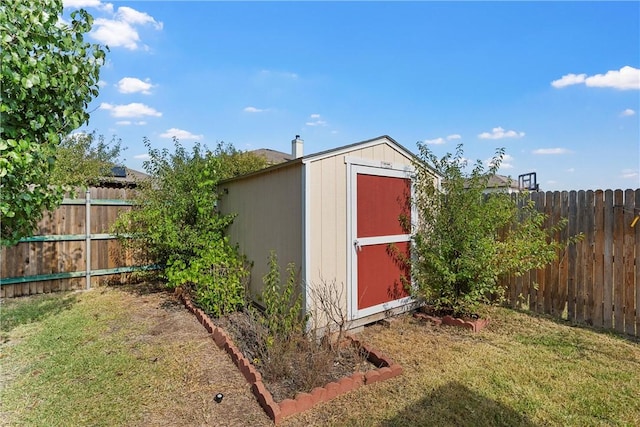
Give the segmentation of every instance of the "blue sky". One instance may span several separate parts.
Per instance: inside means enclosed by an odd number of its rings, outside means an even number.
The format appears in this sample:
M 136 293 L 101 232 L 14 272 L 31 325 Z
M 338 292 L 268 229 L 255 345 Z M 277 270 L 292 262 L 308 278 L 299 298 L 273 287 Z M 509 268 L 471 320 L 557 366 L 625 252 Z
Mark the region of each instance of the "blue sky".
M 425 141 L 438 156 L 454 151 L 458 143 L 464 143 L 465 158 L 488 160 L 499 146 L 507 151 L 500 173 L 513 176 L 535 171 L 542 190 L 639 188 L 640 184 L 640 2 L 226 2 L 65 0 L 65 14 L 82 6 L 96 18 L 89 40 L 110 46 L 106 64 L 101 71 L 101 92 L 91 105 L 91 119 L 85 130 L 123 139 L 125 165 L 141 170 L 146 153 L 142 140 L 148 136 L 154 148 L 171 148 L 174 135 L 187 147 L 198 141 L 212 148 L 221 140 L 243 150 L 269 148 L 289 152 L 291 139 L 297 134 L 304 138 L 306 155 L 387 134 L 415 153 L 418 141 Z

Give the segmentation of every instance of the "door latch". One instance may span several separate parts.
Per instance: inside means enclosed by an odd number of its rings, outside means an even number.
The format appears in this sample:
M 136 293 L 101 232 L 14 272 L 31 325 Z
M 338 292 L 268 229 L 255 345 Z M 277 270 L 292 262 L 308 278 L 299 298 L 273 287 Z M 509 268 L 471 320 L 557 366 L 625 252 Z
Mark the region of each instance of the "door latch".
M 362 246 L 360 244 L 359 240 L 355 239 L 353 244 L 354 244 L 356 251 L 362 251 Z

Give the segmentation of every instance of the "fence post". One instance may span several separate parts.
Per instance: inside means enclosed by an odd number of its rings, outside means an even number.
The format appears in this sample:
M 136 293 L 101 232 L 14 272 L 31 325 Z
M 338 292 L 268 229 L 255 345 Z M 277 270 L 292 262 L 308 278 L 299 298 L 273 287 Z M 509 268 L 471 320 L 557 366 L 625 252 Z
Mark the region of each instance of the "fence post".
M 85 248 L 86 266 L 85 270 L 86 284 L 86 288 L 88 291 L 91 287 L 91 194 L 89 189 L 87 189 L 85 195 Z

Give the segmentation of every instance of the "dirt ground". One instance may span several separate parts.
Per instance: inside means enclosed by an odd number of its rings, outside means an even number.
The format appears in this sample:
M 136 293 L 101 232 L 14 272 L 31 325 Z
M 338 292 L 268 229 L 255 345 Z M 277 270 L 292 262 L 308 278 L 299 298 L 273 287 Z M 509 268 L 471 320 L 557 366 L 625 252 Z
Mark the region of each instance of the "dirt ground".
M 159 399 L 147 408 L 139 425 L 148 426 L 266 426 L 273 425 L 255 399 L 248 384 L 225 352 L 217 347 L 207 332 L 191 313 L 171 294 L 154 289 L 136 289 L 135 293 L 129 290 L 131 321 L 146 325 L 141 335 L 130 338 L 177 353 L 172 355 L 158 355 L 158 361 L 162 364 L 163 358 L 175 360 L 176 356 L 181 365 L 178 369 L 182 381 L 173 382 L 171 386 L 172 390 L 158 390 Z M 224 397 L 220 403 L 214 402 L 214 396 L 218 393 L 222 393 Z M 171 399 L 167 402 L 165 395 Z

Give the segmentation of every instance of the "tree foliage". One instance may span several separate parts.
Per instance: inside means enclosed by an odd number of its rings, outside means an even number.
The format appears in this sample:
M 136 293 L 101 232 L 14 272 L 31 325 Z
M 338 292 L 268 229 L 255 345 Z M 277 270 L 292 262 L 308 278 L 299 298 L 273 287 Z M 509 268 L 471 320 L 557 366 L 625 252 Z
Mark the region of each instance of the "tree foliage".
M 90 31 L 93 19 L 85 10 L 73 11 L 70 23 L 60 23 L 59 18 L 63 9 L 62 0 L 16 0 L 0 3 L 1 88 L 0 113 L 2 117 L 0 128 L 0 188 L 2 195 L 0 202 L 2 245 L 10 245 L 32 232 L 44 211 L 53 209 L 62 199 L 62 188 L 49 185 L 55 159 L 55 151 L 62 137 L 85 123 L 89 116 L 86 109 L 90 101 L 98 95 L 99 67 L 104 63 L 105 51 L 98 45 L 85 42 L 84 35 Z
M 498 280 L 501 275 L 508 273 L 520 275 L 531 269 L 540 268 L 553 261 L 565 244 L 552 239 L 554 233 L 566 225 L 566 218 L 553 228 L 544 228 L 545 215 L 537 211 L 526 194 L 512 195 L 500 191 L 486 192 L 490 178 L 496 174 L 504 155 L 504 149 L 498 149 L 487 169 L 480 160 L 475 163 L 470 173 L 464 172 L 468 163 L 464 160 L 462 145 L 458 146 L 454 155 L 450 153 L 439 159 L 433 154 L 425 144 L 418 143 L 420 151 L 419 160 L 416 164 L 417 172 L 415 201 L 419 219 L 414 237 L 415 243 L 414 272 L 418 294 L 438 310 L 459 315 L 468 315 L 474 312 L 480 303 L 502 301 L 503 291 Z M 441 189 L 434 185 L 434 173 L 425 165 L 430 165 L 441 177 Z
M 191 284 L 195 286 L 195 300 L 212 314 L 219 315 L 232 311 L 244 302 L 244 286 L 241 282 L 247 275 L 243 260 L 225 236 L 225 230 L 232 222 L 233 216 L 220 214 L 217 210 L 219 180 L 246 173 L 265 166 L 267 161 L 250 153 L 239 152 L 231 146 L 220 143 L 213 152 L 197 143 L 189 151 L 174 139 L 175 151 L 152 149 L 149 141 L 144 139 L 150 158 L 144 165 L 145 170 L 151 177 L 150 181 L 141 183 L 139 196 L 134 210 L 120 216 L 115 225 L 115 232 L 120 235 L 123 245 L 133 251 L 139 263 L 156 263 L 162 270 L 170 287 Z
M 120 140 L 114 137 L 107 143 L 103 135 L 98 136 L 94 133 L 81 133 L 70 135 L 62 139 L 56 150 L 55 161 L 50 180 L 51 184 L 64 187 L 87 187 L 98 184 L 100 179 L 110 175 L 112 167 L 116 166 L 122 149 Z

